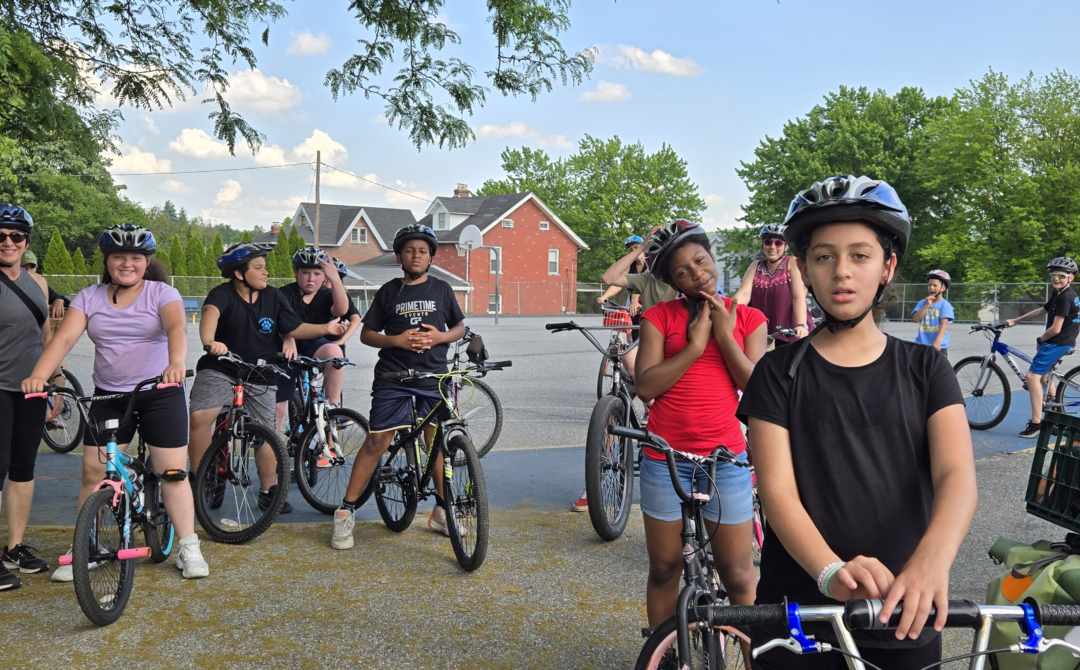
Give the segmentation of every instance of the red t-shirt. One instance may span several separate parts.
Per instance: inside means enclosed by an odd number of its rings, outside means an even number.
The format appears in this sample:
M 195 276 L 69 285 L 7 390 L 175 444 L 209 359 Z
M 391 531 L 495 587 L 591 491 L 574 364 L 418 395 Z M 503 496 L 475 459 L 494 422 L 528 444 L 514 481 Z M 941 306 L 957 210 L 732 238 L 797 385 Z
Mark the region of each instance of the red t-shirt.
M 664 438 L 676 450 L 699 455 L 709 455 L 717 445 L 723 445 L 737 454 L 746 450 L 740 422 L 735 417 L 738 400 L 738 390 L 728 370 L 716 339 L 711 337 L 704 352 L 669 390 L 657 397 L 649 413 L 648 430 Z M 665 337 L 664 352 L 665 360 L 670 359 L 689 344 L 686 336 L 689 313 L 681 299 L 659 303 L 645 312 L 642 318 L 653 324 Z M 767 321 L 762 311 L 739 304 L 733 335 L 741 349 L 746 336 Z M 655 452 L 646 448 L 645 455 L 657 459 L 662 458 Z M 731 298 L 721 298 L 730 310 Z

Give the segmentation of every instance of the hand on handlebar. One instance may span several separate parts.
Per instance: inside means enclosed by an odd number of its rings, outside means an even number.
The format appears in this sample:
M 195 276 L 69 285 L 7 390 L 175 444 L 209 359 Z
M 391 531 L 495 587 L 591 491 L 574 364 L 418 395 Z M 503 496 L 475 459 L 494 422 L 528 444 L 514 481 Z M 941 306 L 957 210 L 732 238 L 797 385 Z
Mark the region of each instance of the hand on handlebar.
M 298 354 L 295 339 L 287 337 L 283 340 L 282 353 L 286 360 L 296 360 Z
M 833 599 L 840 601 L 886 598 L 896 578 L 876 557 L 857 556 L 836 572 L 829 584 L 829 591 Z
M 24 395 L 42 393 L 50 384 L 49 379 L 30 377 L 23 380 L 21 384 L 21 388 Z
M 213 341 L 203 347 L 204 351 L 211 354 L 211 355 L 220 356 L 227 354 L 228 350 L 227 346 L 220 342 L 216 341 Z
M 187 367 L 183 364 L 178 365 L 170 364 L 165 370 L 161 377 L 161 383 L 166 384 L 181 384 L 185 381 L 187 374 Z
M 927 622 L 932 606 L 936 605 L 937 613 L 934 628 L 939 632 L 944 629 L 948 613 L 949 563 L 944 563 L 937 557 L 928 557 L 916 551 L 889 588 L 881 616 L 886 619 L 902 599 L 904 603 L 903 613 L 896 629 L 896 638 L 901 640 L 907 637 L 911 639 L 917 638 Z

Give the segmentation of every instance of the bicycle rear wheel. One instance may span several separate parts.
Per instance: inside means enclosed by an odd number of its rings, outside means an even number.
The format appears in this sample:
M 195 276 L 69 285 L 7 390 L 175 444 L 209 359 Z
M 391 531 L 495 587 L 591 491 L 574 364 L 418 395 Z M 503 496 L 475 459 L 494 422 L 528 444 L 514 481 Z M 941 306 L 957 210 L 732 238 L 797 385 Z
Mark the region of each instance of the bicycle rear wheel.
M 125 538 L 124 529 L 127 504 L 126 495 L 122 493 L 114 506 L 114 490 L 109 486 L 93 493 L 85 502 L 78 516 L 73 541 L 71 568 L 77 599 L 82 610 L 89 620 L 99 626 L 109 625 L 119 619 L 127 605 L 133 587 L 134 575 L 134 559 L 120 560 L 117 555 L 120 550 L 130 548 L 130 538 Z
M 59 453 L 67 453 L 71 451 L 81 443 L 84 435 L 85 427 L 82 415 L 75 401 L 69 397 L 58 395 L 52 398 L 50 402 L 63 404 L 56 418 L 46 422 L 43 432 L 43 439 L 50 448 Z M 66 383 L 79 397 L 85 396 L 80 382 L 74 374 L 66 368 L 62 368 Z
M 443 493 L 445 517 L 452 546 L 459 564 L 467 571 L 473 571 L 480 567 L 485 559 L 488 541 L 488 507 L 486 495 L 486 485 L 478 456 L 467 434 L 461 431 L 456 431 L 447 436 L 447 452 L 443 461 L 452 463 L 452 477 L 444 471 Z
M 408 455 L 409 445 L 394 444 L 390 447 L 380 460 L 379 464 L 372 477 L 374 495 L 379 513 L 387 528 L 394 532 L 402 532 L 410 526 L 417 511 L 418 499 L 411 471 L 411 460 Z
M 734 631 L 723 629 L 700 630 L 696 622 L 689 623 L 692 651 L 690 669 L 697 670 L 741 669 L 746 668 L 739 641 L 745 637 Z M 659 670 L 663 668 L 678 668 L 677 617 L 672 616 L 655 629 L 648 637 L 637 660 L 634 670 Z
M 284 449 L 275 432 L 251 420 L 246 420 L 235 438 L 231 429 L 221 431 L 214 439 L 199 465 L 196 476 L 194 493 L 195 511 L 200 524 L 210 537 L 219 542 L 234 544 L 247 542 L 259 536 L 273 523 L 285 502 L 289 487 L 288 461 Z M 260 501 L 260 480 L 256 464 L 256 451 L 269 448 L 274 457 L 273 469 L 277 484 L 268 500 Z
M 151 550 L 151 558 L 158 563 L 164 562 L 170 554 L 174 545 L 175 537 L 175 530 L 168 515 L 165 510 L 161 493 L 161 484 L 159 480 L 152 472 L 152 468 L 148 462 L 147 467 L 148 472 L 144 477 L 145 520 L 142 526 L 144 537 L 147 545 Z
M 499 398 L 488 384 L 478 379 L 456 379 L 446 377 L 445 391 L 454 401 L 461 419 L 466 421 L 470 436 L 480 458 L 484 457 L 495 445 L 501 432 L 503 421 L 503 410 Z
M 978 430 L 986 430 L 999 424 L 1008 413 L 1011 403 L 1011 387 L 1002 369 L 993 362 L 987 362 L 987 369 L 983 371 L 983 357 L 974 356 L 963 359 L 956 364 L 954 371 L 965 401 L 965 408 L 970 428 Z M 980 384 L 980 373 L 982 377 Z
M 325 438 L 326 450 L 312 425 L 296 455 L 294 465 L 295 479 L 301 494 L 313 508 L 324 514 L 333 514 L 344 498 L 346 489 L 349 482 L 354 461 L 368 434 L 368 422 L 355 411 L 343 408 L 335 408 L 327 411 Z
M 618 538 L 625 528 L 629 514 L 633 491 L 633 466 L 634 450 L 632 440 L 610 435 L 607 431 L 610 425 L 625 425 L 626 409 L 624 402 L 620 397 L 608 395 L 598 401 L 591 416 L 587 436 L 585 458 L 585 472 L 586 492 L 590 518 L 594 529 L 601 538 L 611 541 Z
M 1059 406 L 1061 412 L 1074 416 L 1080 415 L 1080 367 L 1076 367 L 1063 375 L 1062 379 L 1058 383 L 1055 395 L 1055 399 Z

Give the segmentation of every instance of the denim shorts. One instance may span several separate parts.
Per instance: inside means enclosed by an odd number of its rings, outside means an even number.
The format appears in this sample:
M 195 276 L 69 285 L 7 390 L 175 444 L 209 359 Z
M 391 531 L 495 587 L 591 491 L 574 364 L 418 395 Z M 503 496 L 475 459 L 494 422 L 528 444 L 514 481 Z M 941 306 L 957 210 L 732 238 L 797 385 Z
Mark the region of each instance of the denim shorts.
M 1073 348 L 1071 346 L 1043 343 L 1039 347 L 1037 352 L 1029 368 L 1030 372 L 1041 375 L 1048 373 L 1056 362 L 1068 351 Z
M 715 488 L 708 482 L 708 470 L 691 462 L 678 460 L 677 467 L 682 485 L 689 493 L 691 477 L 695 479 L 696 491 L 710 493 L 711 499 L 701 512 L 705 519 L 715 523 L 718 518 L 723 525 L 740 525 L 753 519 L 752 483 L 749 469 L 724 462 L 717 465 Z M 650 458 L 646 455 L 642 460 L 639 480 L 641 509 L 643 514 L 660 521 L 678 521 L 682 519 L 681 501 L 672 484 L 667 462 Z M 736 457 L 743 463 L 747 461 L 745 452 Z

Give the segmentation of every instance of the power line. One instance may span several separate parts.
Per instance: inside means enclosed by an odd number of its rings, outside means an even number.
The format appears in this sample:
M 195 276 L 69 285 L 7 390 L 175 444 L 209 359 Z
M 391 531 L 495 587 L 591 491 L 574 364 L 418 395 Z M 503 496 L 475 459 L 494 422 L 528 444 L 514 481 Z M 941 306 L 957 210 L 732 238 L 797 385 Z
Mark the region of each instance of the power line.
M 255 166 L 236 168 L 229 168 L 198 170 L 140 173 L 109 173 L 112 177 L 140 176 L 147 176 L 213 173 L 258 170 L 295 167 L 300 166 L 310 166 L 310 163 L 299 163 L 268 166 Z M 80 177 L 98 177 L 102 175 L 98 174 L 66 174 L 62 173 L 28 174 L 20 173 L 15 176 L 22 177 L 55 177 L 59 176 Z
M 430 200 L 406 191 L 373 181 L 360 176 L 348 171 L 337 168 L 324 162 L 323 166 L 353 177 L 364 182 L 405 195 L 412 197 L 427 203 L 435 202 Z

